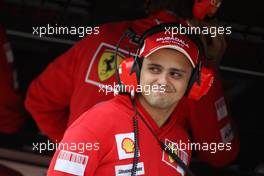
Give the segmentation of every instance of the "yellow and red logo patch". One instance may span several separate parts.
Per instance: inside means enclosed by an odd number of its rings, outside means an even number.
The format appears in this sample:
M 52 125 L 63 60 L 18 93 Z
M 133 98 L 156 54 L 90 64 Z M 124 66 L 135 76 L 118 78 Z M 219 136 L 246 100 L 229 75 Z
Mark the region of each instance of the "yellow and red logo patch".
M 114 60 L 115 55 L 115 51 L 116 47 L 113 45 L 106 43 L 102 42 L 98 47 L 94 54 L 90 60 L 89 66 L 88 66 L 86 75 L 85 80 L 85 82 L 96 86 L 101 86 L 112 85 L 112 83 L 116 81 L 115 72 L 115 58 Z M 117 62 L 118 66 L 128 55 L 132 55 L 134 54 L 130 52 L 120 48 L 117 57 Z
M 128 133 L 123 133 L 117 134 L 115 135 L 117 150 L 119 160 L 127 159 L 130 158 L 134 158 L 135 145 L 134 140 L 134 133 L 132 132 Z M 140 156 L 140 151 L 138 151 L 138 156 Z
M 134 141 L 132 139 L 128 138 L 124 138 L 122 142 L 122 149 L 127 153 L 133 153 L 134 151 Z
M 176 143 L 173 142 L 167 139 L 165 139 L 165 144 L 187 165 L 188 163 L 188 154 L 184 151 L 179 149 Z M 172 167 L 177 170 L 180 174 L 184 175 L 184 173 L 183 169 L 179 166 L 178 166 L 177 162 L 173 159 L 173 157 L 169 155 L 164 151 L 163 152 L 162 161 L 166 163 L 168 165 Z
M 98 76 L 100 81 L 104 81 L 108 79 L 114 75 L 115 73 L 115 54 L 113 50 L 105 49 L 100 58 L 98 64 Z M 124 58 L 124 56 L 120 54 L 118 54 L 117 57 L 117 65 L 119 65 L 122 61 Z

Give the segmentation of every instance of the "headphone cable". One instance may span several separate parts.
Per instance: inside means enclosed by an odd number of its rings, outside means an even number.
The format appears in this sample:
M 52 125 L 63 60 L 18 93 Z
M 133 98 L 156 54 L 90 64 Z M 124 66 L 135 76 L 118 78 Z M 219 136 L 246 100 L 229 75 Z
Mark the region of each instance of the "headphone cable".
M 134 136 L 135 146 L 134 159 L 132 168 L 131 173 L 132 173 L 131 176 L 136 176 L 132 174 L 136 174 L 137 167 L 138 161 L 138 152 L 139 148 L 138 141 L 138 121 L 136 115 L 138 115 L 143 122 L 152 134 L 156 140 L 163 150 L 175 160 L 181 168 L 185 171 L 188 176 L 195 176 L 195 175 L 185 163 L 175 154 L 171 148 L 160 140 L 152 129 L 146 121 L 138 111 L 136 107 L 136 101 L 134 97 L 133 99 L 131 99 L 134 111 L 135 111 L 133 118 Z
M 139 141 L 139 137 L 138 133 L 139 135 L 138 124 L 138 120 L 136 116 L 137 114 L 136 111 L 133 117 L 133 121 L 134 137 L 134 155 L 133 164 L 131 172 L 131 176 L 136 176 L 137 166 L 139 158 L 139 144 L 138 139 Z

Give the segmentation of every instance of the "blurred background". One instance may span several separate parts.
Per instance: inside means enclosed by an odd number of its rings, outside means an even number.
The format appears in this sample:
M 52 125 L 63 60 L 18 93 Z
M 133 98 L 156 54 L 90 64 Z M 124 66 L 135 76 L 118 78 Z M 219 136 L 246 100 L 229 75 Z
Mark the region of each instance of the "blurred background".
M 235 164 L 227 168 L 217 170 L 203 164 L 195 163 L 194 169 L 202 173 L 205 169 L 207 174 L 212 175 L 262 175 L 256 173 L 257 168 L 262 168 L 262 173 L 264 173 L 264 146 L 263 142 L 264 136 L 263 114 L 264 88 L 264 13 L 262 2 L 258 0 L 244 1 L 236 1 L 224 0 L 217 15 L 220 22 L 227 26 L 232 26 L 232 34 L 227 37 L 227 49 L 220 65 L 220 72 L 224 80 L 225 91 L 229 98 L 230 108 L 230 112 L 238 126 L 241 138 L 241 151 L 238 159 Z M 58 56 L 70 48 L 80 38 L 76 35 L 40 37 L 32 35 L 33 30 L 32 26 L 45 26 L 48 24 L 56 24 L 64 26 L 96 26 L 108 22 L 140 18 L 145 15 L 143 2 L 139 0 L 116 0 L 112 1 L 102 0 L 2 0 L 0 3 L 0 23 L 5 29 L 14 54 L 14 66 L 17 72 L 17 79 L 20 91 L 24 97 L 27 89 L 31 81 L 39 75 L 47 65 Z M 21 113 L 26 117 L 26 122 L 20 131 L 14 134 L 0 134 L 0 164 L 14 168 L 22 173 L 26 176 L 44 175 L 52 152 L 45 152 L 41 154 L 32 150 L 32 143 L 40 141 L 47 141 L 46 137 L 41 134 L 27 111 L 22 108 Z

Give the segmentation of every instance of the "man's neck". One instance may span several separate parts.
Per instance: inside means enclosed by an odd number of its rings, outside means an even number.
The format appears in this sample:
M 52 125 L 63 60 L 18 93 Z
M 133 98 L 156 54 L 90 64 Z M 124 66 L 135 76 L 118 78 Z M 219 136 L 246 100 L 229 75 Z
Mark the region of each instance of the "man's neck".
M 140 103 L 143 107 L 149 114 L 159 127 L 161 127 L 168 119 L 175 108 L 177 104 L 174 105 L 168 108 L 159 108 L 151 106 L 145 99 L 143 96 L 139 96 L 139 101 Z

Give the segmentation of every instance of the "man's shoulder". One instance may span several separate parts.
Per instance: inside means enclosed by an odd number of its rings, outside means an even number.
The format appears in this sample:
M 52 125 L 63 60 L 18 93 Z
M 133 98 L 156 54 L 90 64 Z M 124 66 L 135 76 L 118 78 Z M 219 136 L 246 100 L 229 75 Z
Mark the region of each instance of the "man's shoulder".
M 67 130 L 69 134 L 73 133 L 77 131 L 81 131 L 84 135 L 88 132 L 95 135 L 97 139 L 105 139 L 105 136 L 109 136 L 114 135 L 115 131 L 121 128 L 120 123 L 122 124 L 130 122 L 130 120 L 126 117 L 131 116 L 128 106 L 125 105 L 120 102 L 119 98 L 113 98 L 113 99 L 103 102 L 102 102 L 96 105 L 84 113 L 76 120 L 71 125 Z
M 91 108 L 82 114 L 76 121 L 80 121 L 76 123 L 81 123 L 86 126 L 91 126 L 91 124 L 111 123 L 115 121 L 120 117 L 124 117 L 125 114 L 129 114 L 130 110 L 129 105 L 129 100 L 123 97 L 118 96 L 106 101 L 101 102 L 95 105 Z
M 123 108 L 122 108 L 122 104 L 119 103 L 116 99 L 116 97 L 114 97 L 109 100 L 103 101 L 96 104 L 90 109 L 86 111 L 86 116 L 92 115 L 96 115 L 97 117 L 101 117 L 110 116 L 116 114 L 122 113 Z M 121 108 L 117 108 L 117 106 L 120 106 Z

